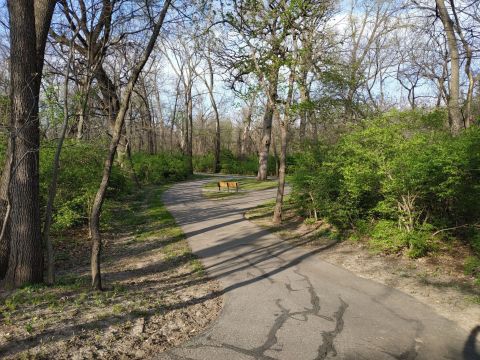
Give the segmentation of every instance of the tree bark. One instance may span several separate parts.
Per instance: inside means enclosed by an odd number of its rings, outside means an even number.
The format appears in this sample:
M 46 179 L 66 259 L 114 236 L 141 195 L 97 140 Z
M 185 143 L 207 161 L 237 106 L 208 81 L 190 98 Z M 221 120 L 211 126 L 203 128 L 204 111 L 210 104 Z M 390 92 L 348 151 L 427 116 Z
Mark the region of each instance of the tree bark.
M 215 117 L 215 140 L 214 163 L 214 171 L 215 173 L 219 173 L 221 169 L 220 159 L 221 149 L 221 140 L 220 119 L 219 114 L 216 102 L 213 95 L 213 88 L 210 92 L 209 90 L 211 102 L 214 111 Z M 212 81 L 213 83 L 213 78 Z
M 460 61 L 457 40 L 455 34 L 453 21 L 451 19 L 445 4 L 445 0 L 436 0 L 437 9 L 445 31 L 447 39 L 448 49 L 450 54 L 451 66 L 451 75 L 449 81 L 449 93 L 448 104 L 447 104 L 450 122 L 451 132 L 455 135 L 459 133 L 464 126 L 463 117 L 460 108 L 459 98 L 460 96 Z
M 221 147 L 221 137 L 220 122 L 220 118 L 216 101 L 214 95 L 214 74 L 212 62 L 210 49 L 208 49 L 207 60 L 209 75 L 209 81 L 204 80 L 207 87 L 211 104 L 214 111 L 215 119 L 215 135 L 214 158 L 214 173 L 219 173 L 221 169 L 220 159 Z
M 454 2 L 452 0 L 451 4 L 454 17 L 455 21 L 455 29 L 459 37 L 464 49 L 465 53 L 465 63 L 464 70 L 469 80 L 465 108 L 465 115 L 464 117 L 465 121 L 464 125 L 467 129 L 473 123 L 472 108 L 473 98 L 473 94 L 475 83 L 475 78 L 471 66 L 473 55 L 472 47 L 470 45 L 464 35 L 461 26 Z
M 181 77 L 179 75 L 179 78 L 177 82 L 176 89 L 175 99 L 172 117 L 170 123 L 170 151 L 173 151 L 173 134 L 177 113 L 177 109 L 178 101 L 180 86 Z
M 7 222 L 2 224 L 2 235 L 0 241 L 0 277 L 4 277 L 5 287 L 17 287 L 27 283 L 37 283 L 43 281 L 43 259 L 41 239 L 41 228 L 39 202 L 39 164 L 38 153 L 40 142 L 38 111 L 38 104 L 46 41 L 56 0 L 10 0 L 7 2 L 10 18 L 10 43 L 11 59 L 10 63 L 11 83 L 11 103 L 10 138 L 6 165 L 0 191 L 3 220 Z
M 276 203 L 273 218 L 273 223 L 277 225 L 281 223 L 285 184 L 286 166 L 287 147 L 288 137 L 288 128 L 290 120 L 290 107 L 292 103 L 293 95 L 293 88 L 295 77 L 294 69 L 291 69 L 289 80 L 288 91 L 283 119 L 280 123 L 281 139 L 280 161 L 278 175 L 278 185 L 276 199 Z
M 305 141 L 306 127 L 309 121 L 309 111 L 307 107 L 309 106 L 309 99 L 310 99 L 308 90 L 307 85 L 307 76 L 306 71 L 303 75 L 299 85 L 300 95 L 300 100 L 303 106 L 301 113 L 299 133 L 299 138 L 301 144 Z
M 187 156 L 188 174 L 193 175 L 193 133 L 193 107 L 192 88 L 192 84 L 193 83 L 189 82 L 186 93 L 186 109 L 187 113 L 186 124 L 186 154 Z
M 132 72 L 120 103 L 120 108 L 115 119 L 114 127 L 108 155 L 105 161 L 101 183 L 95 197 L 92 207 L 90 218 L 90 230 L 92 241 L 91 266 L 92 287 L 98 290 L 102 290 L 101 269 L 101 261 L 102 241 L 100 231 L 100 219 L 101 209 L 104 201 L 114 159 L 122 134 L 122 130 L 124 127 L 124 123 L 133 90 L 139 76 L 153 49 L 169 7 L 172 0 L 166 0 L 158 20 L 155 25 L 147 46 Z
M 267 93 L 267 103 L 263 120 L 263 128 L 261 141 L 259 155 L 259 165 L 258 169 L 257 180 L 262 181 L 267 180 L 268 166 L 268 158 L 271 141 L 273 114 L 275 110 L 276 106 L 277 96 L 278 74 L 278 69 L 275 68 L 269 82 Z
M 241 159 L 245 159 L 247 153 L 248 147 L 249 134 L 251 123 L 252 116 L 253 112 L 253 108 L 255 101 L 255 96 L 252 96 L 252 98 L 250 101 L 244 121 L 244 127 L 243 129 L 241 141 L 240 156 Z

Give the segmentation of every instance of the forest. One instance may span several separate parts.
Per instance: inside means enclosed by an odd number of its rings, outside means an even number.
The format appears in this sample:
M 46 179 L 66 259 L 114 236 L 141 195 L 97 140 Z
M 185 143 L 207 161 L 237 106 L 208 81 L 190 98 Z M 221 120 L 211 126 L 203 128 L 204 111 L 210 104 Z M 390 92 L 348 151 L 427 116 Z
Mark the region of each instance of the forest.
M 447 251 L 462 262 L 462 271 L 478 289 L 480 280 L 480 2 L 474 0 L 196 0 L 0 0 L 0 162 L 0 289 L 7 291 L 0 309 L 6 312 L 16 290 L 64 286 L 67 279 L 93 297 L 111 290 L 112 282 L 104 281 L 103 264 L 113 253 L 108 245 L 124 225 L 136 230 L 155 217 L 131 222 L 118 208 L 128 206 L 133 217 L 143 208 L 136 201 L 150 201 L 149 206 L 162 206 L 156 196 L 174 183 L 221 174 L 232 177 L 255 176 L 258 183 L 275 180 L 275 204 L 271 203 L 272 225 L 284 223 L 286 207 L 306 222 L 328 224 L 342 241 L 360 242 L 376 253 L 418 259 Z M 64 258 L 75 257 L 77 247 L 89 280 L 71 271 Z M 181 254 L 198 267 L 197 260 L 182 247 Z M 162 207 L 162 221 L 174 226 Z

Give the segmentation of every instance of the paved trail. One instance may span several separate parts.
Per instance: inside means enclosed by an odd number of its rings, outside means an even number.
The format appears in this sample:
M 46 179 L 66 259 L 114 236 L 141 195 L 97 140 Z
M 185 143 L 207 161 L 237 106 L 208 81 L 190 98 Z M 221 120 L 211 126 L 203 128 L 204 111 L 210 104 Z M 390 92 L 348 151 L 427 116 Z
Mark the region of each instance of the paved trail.
M 200 256 L 209 273 L 220 281 L 225 295 L 225 306 L 219 318 L 212 327 L 186 344 L 161 355 L 161 359 L 306 359 L 480 359 L 479 349 L 475 339 L 476 333 L 469 334 L 435 313 L 432 309 L 403 293 L 375 282 L 357 277 L 352 273 L 323 261 L 316 254 L 323 249 L 313 251 L 300 247 L 295 247 L 244 219 L 244 212 L 274 196 L 274 190 L 260 191 L 222 201 L 211 201 L 201 198 L 201 187 L 206 180 L 177 184 L 164 194 L 164 201 L 187 236 L 194 252 Z

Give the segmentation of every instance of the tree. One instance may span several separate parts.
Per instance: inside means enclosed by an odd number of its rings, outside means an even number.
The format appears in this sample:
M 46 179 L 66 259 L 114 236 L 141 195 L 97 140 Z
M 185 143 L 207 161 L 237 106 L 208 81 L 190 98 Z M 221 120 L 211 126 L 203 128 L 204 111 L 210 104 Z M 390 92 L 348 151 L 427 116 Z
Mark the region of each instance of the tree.
M 141 73 L 150 56 L 161 29 L 171 2 L 171 0 L 166 0 L 155 24 L 148 42 L 143 52 L 131 72 L 131 75 L 122 96 L 119 109 L 115 119 L 112 138 L 110 144 L 108 154 L 104 164 L 102 179 L 93 203 L 90 218 L 90 230 L 92 241 L 91 265 L 92 287 L 98 290 L 102 290 L 101 273 L 101 263 L 100 259 L 102 246 L 102 242 L 100 230 L 100 215 L 112 169 L 114 159 L 124 126 L 124 122 L 134 88 Z
M 295 77 L 295 64 L 290 71 L 288 86 L 288 91 L 287 98 L 284 105 L 284 113 L 280 123 L 281 137 L 279 170 L 278 175 L 278 183 L 276 201 L 273 218 L 273 224 L 280 224 L 282 220 L 282 209 L 283 205 L 285 184 L 286 168 L 286 161 L 288 141 L 288 130 L 291 119 L 291 111 L 293 96 Z
M 163 51 L 174 71 L 181 81 L 183 86 L 184 96 L 184 105 L 186 114 L 182 128 L 182 152 L 186 155 L 190 173 L 193 174 L 193 88 L 195 80 L 197 76 L 196 69 L 198 67 L 200 60 L 196 53 L 197 49 L 192 39 L 184 34 L 178 34 L 175 45 L 165 41 L 167 48 Z
M 444 28 L 447 39 L 448 48 L 450 57 L 450 67 L 451 73 L 448 84 L 449 86 L 448 108 L 451 130 L 453 134 L 458 134 L 464 126 L 463 117 L 460 107 L 460 59 L 457 41 L 455 33 L 454 24 L 449 14 L 444 0 L 436 0 L 436 4 L 439 16 Z
M 27 283 L 37 283 L 43 281 L 43 263 L 39 198 L 39 165 L 38 152 L 40 144 L 38 110 L 38 105 L 46 42 L 56 0 L 8 0 L 8 8 L 10 19 L 10 40 L 11 112 L 7 158 L 0 186 L 2 225 L 0 236 L 0 278 L 4 277 L 5 285 L 17 287 Z
M 208 92 L 211 105 L 214 113 L 215 119 L 215 137 L 214 160 L 214 172 L 216 173 L 220 172 L 220 160 L 221 142 L 220 117 L 218 108 L 216 100 L 214 94 L 214 84 L 215 86 L 214 72 L 212 56 L 211 41 L 207 40 L 208 42 L 207 49 L 204 55 L 207 64 L 207 68 L 204 73 L 201 77 L 206 87 Z

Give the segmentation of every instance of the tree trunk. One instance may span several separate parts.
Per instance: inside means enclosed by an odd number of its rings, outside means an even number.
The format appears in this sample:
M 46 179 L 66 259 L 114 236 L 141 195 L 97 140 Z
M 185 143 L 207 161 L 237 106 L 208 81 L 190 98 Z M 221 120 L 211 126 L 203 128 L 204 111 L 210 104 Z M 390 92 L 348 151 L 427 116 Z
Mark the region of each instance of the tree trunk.
M 187 88 L 187 94 L 186 92 L 187 100 L 187 117 L 186 122 L 187 120 L 186 133 L 186 142 L 188 173 L 193 176 L 193 130 L 193 110 L 192 87 L 192 83 L 190 82 Z
M 10 45 L 11 59 L 10 63 L 11 97 L 10 143 L 6 166 L 2 177 L 1 196 L 5 196 L 1 202 L 2 209 L 1 214 L 5 215 L 0 242 L 0 272 L 0 278 L 4 275 L 5 287 L 17 287 L 27 283 L 37 283 L 43 281 L 43 262 L 39 200 L 39 166 L 38 151 L 40 143 L 38 112 L 38 103 L 46 40 L 56 0 L 8 0 L 10 30 Z
M 220 119 L 216 101 L 214 95 L 214 74 L 211 56 L 211 52 L 209 47 L 207 56 L 207 60 L 209 75 L 209 81 L 205 80 L 205 84 L 208 90 L 211 103 L 212 107 L 214 111 L 215 119 L 215 135 L 214 158 L 214 173 L 219 173 L 221 168 L 220 160 L 221 144 Z
M 271 140 L 272 127 L 273 115 L 276 107 L 277 95 L 278 73 L 278 69 L 273 69 L 274 72 L 269 82 L 267 97 L 267 103 L 263 120 L 263 128 L 261 141 L 259 155 L 259 165 L 258 169 L 257 180 L 262 181 L 267 180 L 268 166 L 268 158 Z
M 246 116 L 245 115 L 244 126 L 241 141 L 240 157 L 241 159 L 245 159 L 247 153 L 248 147 L 249 133 L 250 129 L 253 110 L 253 107 L 255 102 L 255 98 L 253 95 L 249 105 Z
M 170 151 L 173 151 L 173 134 L 175 123 L 177 112 L 178 99 L 179 95 L 180 83 L 181 77 L 179 77 L 176 87 L 176 92 L 174 105 L 172 117 L 170 123 Z
M 455 37 L 454 25 L 446 8 L 444 0 L 436 0 L 437 9 L 446 34 L 451 63 L 451 74 L 449 82 L 449 93 L 448 104 L 447 104 L 450 122 L 451 130 L 454 135 L 458 134 L 464 126 L 463 117 L 460 108 L 459 98 L 460 96 L 460 62 L 456 36 Z
M 215 173 L 219 173 L 221 169 L 220 157 L 221 153 L 221 139 L 220 124 L 220 120 L 218 111 L 216 103 L 213 97 L 213 93 L 211 93 L 210 97 L 211 95 L 212 106 L 214 110 L 216 123 L 215 124 L 215 144 L 214 165 L 214 171 Z
M 281 137 L 281 144 L 280 161 L 278 175 L 278 185 L 276 198 L 276 202 L 273 219 L 273 224 L 280 224 L 282 220 L 282 212 L 284 193 L 285 184 L 286 164 L 287 141 L 288 135 L 288 116 L 286 113 L 283 120 L 280 125 Z
M 308 108 L 309 104 L 309 95 L 306 82 L 307 78 L 306 74 L 302 75 L 302 80 L 299 85 L 300 95 L 300 100 L 303 107 L 301 111 L 300 125 L 299 132 L 299 138 L 301 144 L 305 141 L 306 127 L 308 122 L 309 112 Z
M 471 66 L 473 54 L 472 48 L 466 39 L 463 33 L 454 2 L 452 0 L 451 5 L 455 21 L 455 29 L 460 38 L 463 48 L 465 52 L 465 63 L 464 70 L 469 80 L 467 94 L 465 109 L 465 117 L 464 115 L 465 122 L 464 124 L 467 129 L 473 123 L 472 108 L 473 96 L 473 92 L 475 84 L 475 78 Z
M 108 124 L 110 132 L 113 134 L 116 119 L 121 105 L 117 87 L 108 75 L 103 66 L 97 66 L 95 73 L 95 78 L 97 79 L 101 93 L 102 93 L 103 101 L 108 117 Z M 117 160 L 121 167 L 123 167 L 127 164 L 126 159 L 127 151 L 126 129 L 122 128 L 122 135 L 119 143 L 117 147 Z
M 295 74 L 294 69 L 291 69 L 289 80 L 289 84 L 287 98 L 283 120 L 280 124 L 281 138 L 281 148 L 279 169 L 278 176 L 278 185 L 276 199 L 276 203 L 273 218 L 273 223 L 277 225 L 281 223 L 282 219 L 282 213 L 284 194 L 285 185 L 286 165 L 287 147 L 288 135 L 288 129 L 290 118 L 290 107 L 292 103 L 293 95 L 293 87 L 295 78 Z
M 101 210 L 104 200 L 116 151 L 119 144 L 126 115 L 129 105 L 132 92 L 140 74 L 152 51 L 161 28 L 171 0 L 166 0 L 158 20 L 154 28 L 148 44 L 144 51 L 141 58 L 134 69 L 127 85 L 120 104 L 120 108 L 115 120 L 114 130 L 109 149 L 108 157 L 105 161 L 101 183 L 95 197 L 92 207 L 90 218 L 90 230 L 92 241 L 91 266 L 92 287 L 98 290 L 102 290 L 101 271 L 100 263 L 101 259 L 102 241 L 100 231 L 100 218 Z
M 277 146 L 277 134 L 273 130 L 271 142 L 271 147 L 273 150 L 273 156 L 275 164 L 275 167 L 274 176 L 278 177 L 280 164 L 280 160 L 278 155 Z M 276 108 L 273 115 L 273 122 L 272 120 L 273 125 L 279 128 L 280 126 L 280 115 L 278 109 L 279 108 Z

